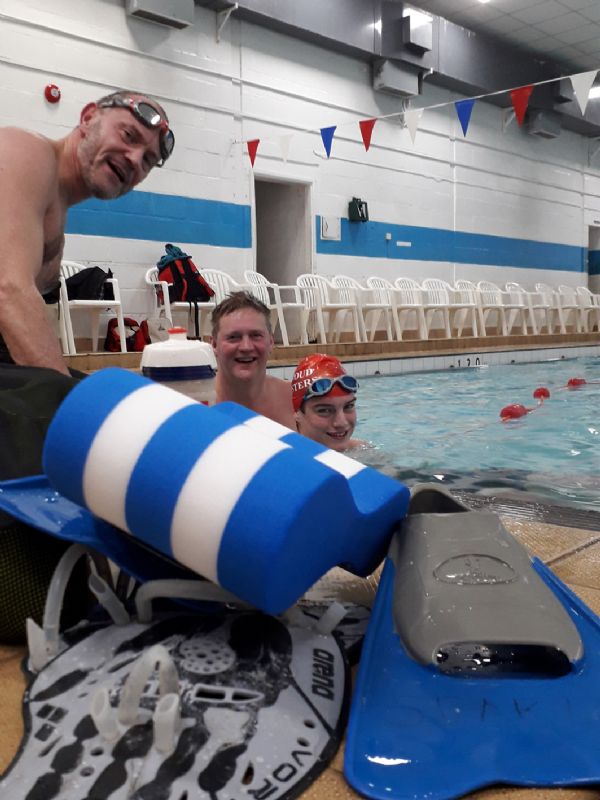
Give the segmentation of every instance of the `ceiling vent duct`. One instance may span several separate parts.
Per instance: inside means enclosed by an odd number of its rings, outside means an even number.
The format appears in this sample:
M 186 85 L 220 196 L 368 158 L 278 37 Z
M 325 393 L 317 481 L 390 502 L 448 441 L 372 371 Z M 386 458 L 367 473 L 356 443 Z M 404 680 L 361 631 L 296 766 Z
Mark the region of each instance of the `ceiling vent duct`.
M 402 41 L 408 47 L 420 53 L 431 51 L 433 47 L 433 17 L 428 14 L 417 9 L 407 7 L 403 9 L 402 30 Z
M 550 111 L 536 110 L 528 112 L 526 123 L 526 129 L 528 134 L 547 139 L 553 139 L 558 137 L 561 131 L 561 127 L 559 115 Z
M 412 67 L 406 64 L 394 62 L 386 59 L 382 59 L 374 62 L 373 67 L 373 88 L 377 90 L 403 97 L 411 97 L 419 94 L 419 77 L 421 70 Z
M 126 13 L 130 16 L 174 28 L 182 29 L 194 24 L 194 0 L 126 0 Z

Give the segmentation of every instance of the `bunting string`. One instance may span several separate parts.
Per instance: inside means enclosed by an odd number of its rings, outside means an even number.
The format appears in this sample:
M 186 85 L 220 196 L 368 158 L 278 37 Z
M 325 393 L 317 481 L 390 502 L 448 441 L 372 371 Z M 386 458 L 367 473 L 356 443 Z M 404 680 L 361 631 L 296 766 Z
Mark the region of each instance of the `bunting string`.
M 379 121 L 402 117 L 414 145 L 418 128 L 424 112 L 452 105 L 453 104 L 465 138 L 466 137 L 475 101 L 506 94 L 510 96 L 513 109 L 519 126 L 523 124 L 531 95 L 535 87 L 569 79 L 572 85 L 575 98 L 584 116 L 590 92 L 599 70 L 593 70 L 566 76 L 547 79 L 534 83 L 496 91 L 456 101 L 446 101 L 415 109 L 406 109 L 377 117 L 359 120 L 358 124 L 365 151 L 369 150 L 375 125 Z M 326 157 L 330 159 L 335 132 L 357 123 L 351 122 L 314 129 L 302 129 L 306 133 L 319 133 L 321 138 Z M 261 141 L 275 141 L 271 139 L 263 140 L 257 138 L 241 142 L 245 145 L 253 168 Z M 293 134 L 287 134 L 278 138 L 282 160 L 286 163 Z

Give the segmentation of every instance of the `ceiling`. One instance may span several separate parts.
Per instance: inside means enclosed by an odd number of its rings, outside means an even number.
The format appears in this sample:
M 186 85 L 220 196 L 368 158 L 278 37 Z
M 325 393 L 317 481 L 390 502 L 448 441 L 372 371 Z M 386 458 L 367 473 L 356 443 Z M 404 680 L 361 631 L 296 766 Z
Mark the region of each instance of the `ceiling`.
M 574 72 L 600 69 L 600 0 L 490 0 L 486 4 L 475 0 L 414 0 L 412 4 L 416 7 L 448 20 L 463 27 L 492 37 L 504 43 L 514 45 L 526 52 L 564 63 Z
M 534 86 L 528 105 L 526 122 L 533 125 L 532 133 L 554 139 L 565 128 L 585 136 L 600 139 L 600 99 L 590 99 L 583 115 L 568 77 L 580 72 L 600 70 L 600 0 L 489 0 L 485 3 L 475 0 L 310 0 L 299 2 L 277 2 L 273 0 L 234 0 L 194 0 L 200 4 L 226 15 L 232 13 L 238 18 L 341 52 L 358 56 L 372 62 L 374 89 L 404 97 L 412 97 L 421 93 L 424 80 L 464 97 L 483 97 L 502 108 L 508 107 L 508 89 L 528 85 Z M 431 13 L 433 20 L 426 26 L 410 8 Z M 600 71 L 595 84 L 600 85 Z

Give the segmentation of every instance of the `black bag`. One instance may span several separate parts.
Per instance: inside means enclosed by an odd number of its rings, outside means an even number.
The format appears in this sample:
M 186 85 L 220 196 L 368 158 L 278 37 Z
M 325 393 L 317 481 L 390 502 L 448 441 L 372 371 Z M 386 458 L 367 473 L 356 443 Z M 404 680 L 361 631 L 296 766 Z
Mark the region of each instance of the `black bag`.
M 92 300 L 114 300 L 113 285 L 105 282 L 114 276 L 111 270 L 106 271 L 96 265 L 81 270 L 66 279 L 67 294 L 69 300 L 87 299 Z M 55 303 L 59 301 L 60 289 L 57 287 L 43 297 L 47 303 Z
M 198 271 L 190 256 L 182 251 L 179 247 L 169 244 L 165 245 L 166 254 L 157 263 L 159 280 L 169 283 L 169 298 L 171 302 L 177 302 L 186 301 L 190 303 L 190 311 L 193 303 L 195 311 L 195 336 L 200 337 L 197 302 L 208 302 L 214 295 L 214 291 Z

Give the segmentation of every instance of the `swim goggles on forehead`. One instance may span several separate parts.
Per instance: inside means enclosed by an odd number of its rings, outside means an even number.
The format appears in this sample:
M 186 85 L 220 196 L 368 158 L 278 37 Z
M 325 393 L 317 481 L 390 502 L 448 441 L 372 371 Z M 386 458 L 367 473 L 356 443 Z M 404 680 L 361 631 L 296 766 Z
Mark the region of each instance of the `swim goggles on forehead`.
M 154 106 L 144 101 L 137 101 L 130 98 L 125 98 L 117 96 L 99 102 L 97 107 L 106 108 L 110 108 L 115 107 L 128 109 L 134 116 L 139 121 L 146 127 L 151 129 L 160 128 L 159 139 L 161 159 L 157 166 L 161 167 L 173 152 L 174 146 L 174 135 L 167 122 L 161 115 Z
M 341 387 L 347 391 L 355 394 L 359 387 L 358 381 L 352 376 L 347 374 L 335 377 L 324 377 L 316 379 L 307 390 L 304 396 L 303 401 L 314 397 L 319 397 L 328 394 L 337 382 Z

